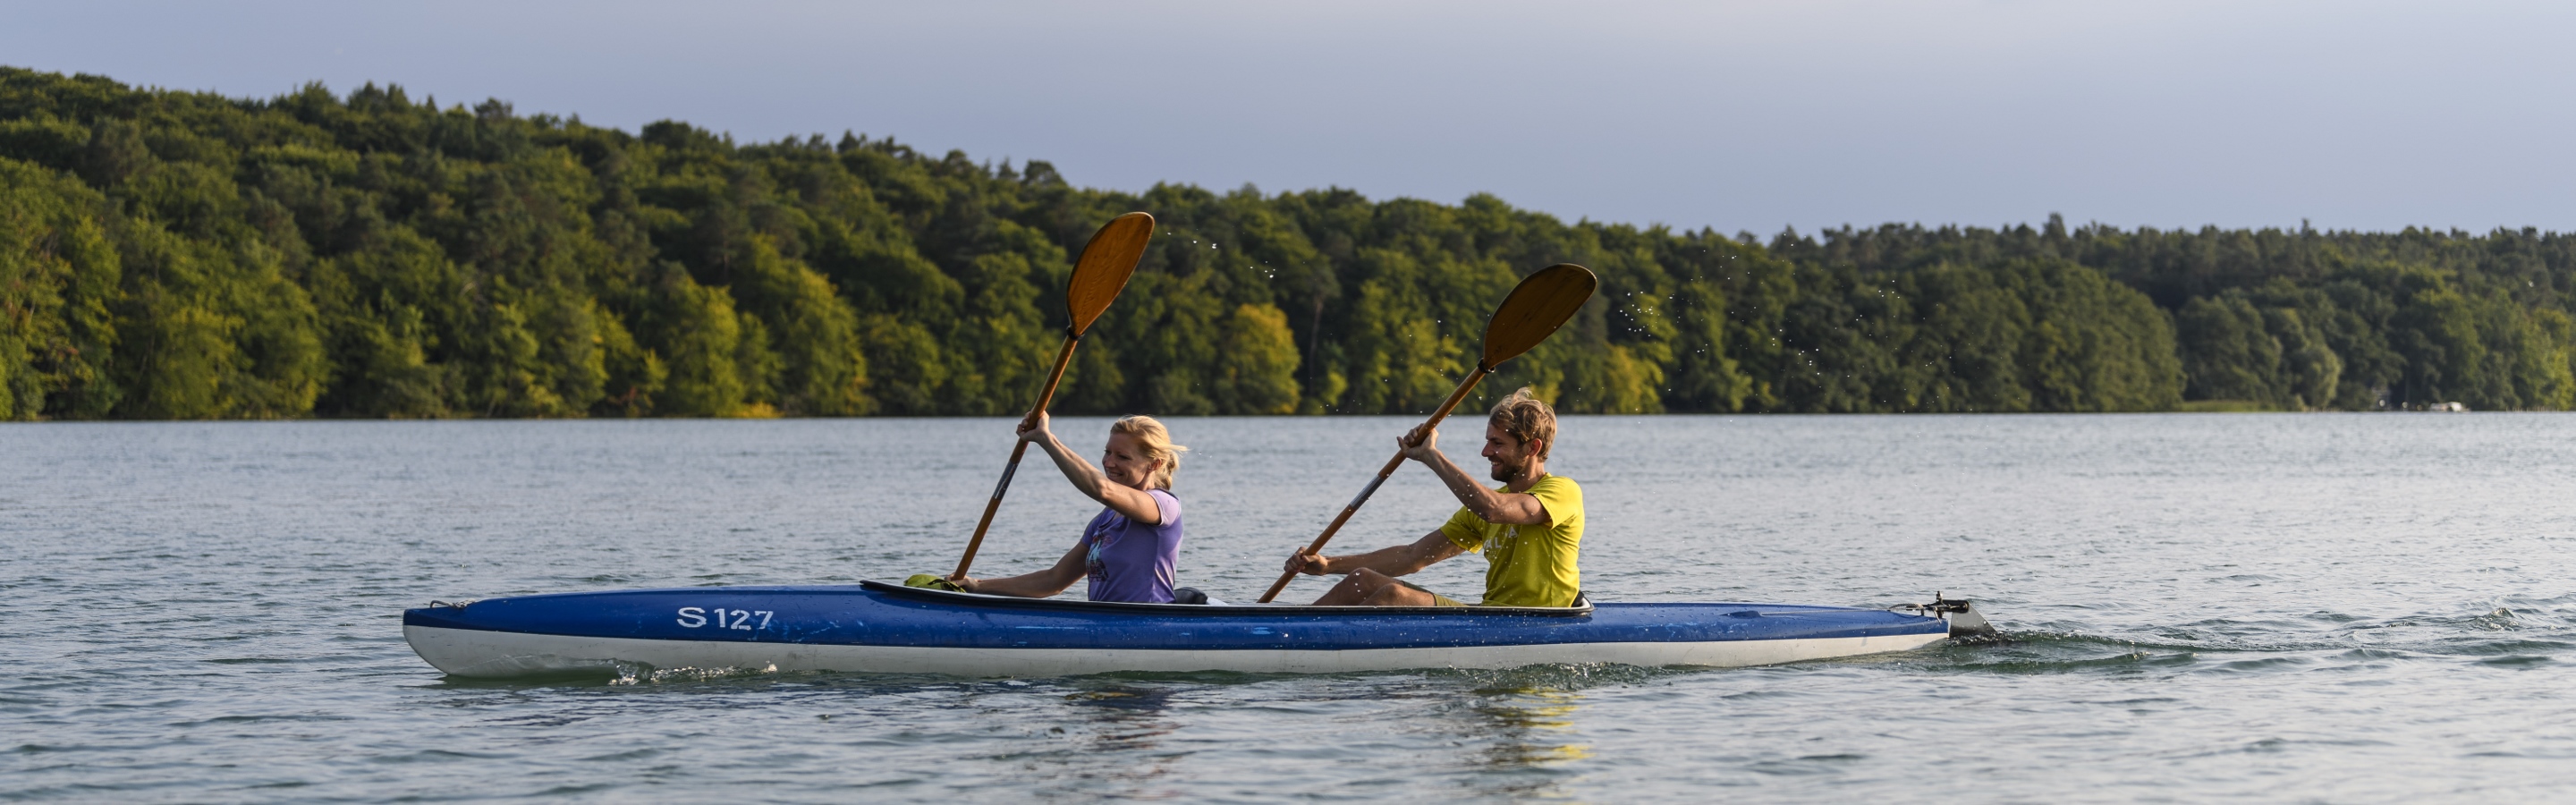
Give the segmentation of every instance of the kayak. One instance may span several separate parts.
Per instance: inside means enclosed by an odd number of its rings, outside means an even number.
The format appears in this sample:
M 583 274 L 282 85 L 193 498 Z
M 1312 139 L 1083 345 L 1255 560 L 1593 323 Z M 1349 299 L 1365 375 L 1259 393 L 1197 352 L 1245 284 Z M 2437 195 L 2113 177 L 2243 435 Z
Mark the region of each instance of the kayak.
M 1943 600 L 1899 610 L 1743 603 L 1590 603 L 1564 608 L 1133 604 L 1004 597 L 865 582 L 857 585 L 708 587 L 532 595 L 433 605 L 404 611 L 404 637 L 424 661 L 451 675 L 474 677 L 677 668 L 941 674 L 980 677 L 1056 676 L 1116 672 L 1324 673 L 1434 668 L 1509 668 L 1539 664 L 1735 667 L 1913 650 L 1986 625 L 1966 602 Z

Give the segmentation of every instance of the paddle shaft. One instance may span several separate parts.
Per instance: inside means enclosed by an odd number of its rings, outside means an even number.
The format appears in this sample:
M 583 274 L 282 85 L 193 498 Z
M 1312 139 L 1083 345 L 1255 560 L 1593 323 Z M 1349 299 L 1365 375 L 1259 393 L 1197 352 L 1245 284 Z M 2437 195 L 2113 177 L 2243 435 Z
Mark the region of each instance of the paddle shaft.
M 1319 556 L 1322 549 L 1337 532 L 1402 464 L 1405 457 L 1400 450 L 1330 523 L 1327 527 L 1300 555 Z M 1436 427 L 1490 371 L 1480 364 L 1429 418 L 1424 425 Z M 1285 572 L 1258 601 L 1269 604 L 1300 572 L 1293 569 Z
M 964 578 L 983 541 L 1016 471 L 1030 443 L 1025 440 L 1018 440 L 1005 470 L 995 488 L 956 569 L 950 578 Z M 1034 426 L 1038 418 L 1046 409 L 1069 363 L 1080 337 L 1069 332 L 1053 368 L 1034 406 L 1023 421 L 1022 429 Z

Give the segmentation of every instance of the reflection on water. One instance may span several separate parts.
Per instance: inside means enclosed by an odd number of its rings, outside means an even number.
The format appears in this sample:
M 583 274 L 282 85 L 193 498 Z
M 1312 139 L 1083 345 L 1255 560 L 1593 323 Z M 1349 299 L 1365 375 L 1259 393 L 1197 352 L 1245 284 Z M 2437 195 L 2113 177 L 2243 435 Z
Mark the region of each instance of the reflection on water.
M 1061 696 L 1069 722 L 1054 728 L 1075 742 L 1073 747 L 1028 757 L 1032 781 L 1040 781 L 1040 791 L 1131 799 L 1171 799 L 1183 794 L 1166 783 L 1177 765 L 1189 752 L 1164 749 L 1164 739 L 1180 727 L 1167 713 L 1178 690 L 1167 686 L 1139 685 L 1106 680 L 1067 680 L 1079 688 Z
M 1470 707 L 1489 724 L 1497 741 L 1482 752 L 1486 765 L 1501 767 L 1538 767 L 1554 763 L 1589 759 L 1592 750 L 1589 743 L 1572 742 L 1580 739 L 1574 728 L 1573 717 L 1583 698 L 1576 691 L 1526 690 L 1476 690 L 1481 699 Z
M 1579 691 L 1546 687 L 1486 687 L 1455 692 L 1463 700 L 1455 710 L 1460 728 L 1481 740 L 1468 742 L 1469 752 L 1462 758 L 1463 776 L 1471 789 L 1486 796 L 1504 799 L 1567 799 L 1564 787 L 1583 778 L 1578 762 L 1591 758 L 1593 749 L 1576 728 L 1575 719 L 1585 697 Z

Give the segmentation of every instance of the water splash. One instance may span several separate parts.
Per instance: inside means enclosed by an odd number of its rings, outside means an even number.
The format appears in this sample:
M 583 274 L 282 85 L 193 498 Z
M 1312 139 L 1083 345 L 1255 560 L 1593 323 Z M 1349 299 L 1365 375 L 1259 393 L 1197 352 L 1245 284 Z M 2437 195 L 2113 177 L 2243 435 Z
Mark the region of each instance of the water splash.
M 658 669 L 646 664 L 620 661 L 613 663 L 616 675 L 608 684 L 614 686 L 654 685 L 687 682 L 700 682 L 758 676 L 775 676 L 779 674 L 777 666 L 772 664 L 759 668 L 734 667 L 724 668 L 709 668 L 681 667 L 666 669 Z

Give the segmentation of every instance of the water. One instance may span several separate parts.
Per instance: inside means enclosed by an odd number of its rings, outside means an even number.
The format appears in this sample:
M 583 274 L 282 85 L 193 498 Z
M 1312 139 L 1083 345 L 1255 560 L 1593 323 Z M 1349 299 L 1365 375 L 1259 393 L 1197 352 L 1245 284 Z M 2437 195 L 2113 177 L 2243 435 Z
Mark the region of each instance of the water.
M 434 599 L 626 587 L 887 579 L 951 566 L 1010 445 L 1004 420 L 155 423 L 0 425 L 0 799 L 256 801 L 522 798 L 618 801 L 1171 798 L 1195 801 L 1450 799 L 1646 802 L 1742 797 L 1766 801 L 2543 801 L 2576 798 L 2576 415 L 2386 415 L 1571 418 L 1551 469 L 1585 483 L 1591 524 L 1581 564 L 1597 600 L 1746 600 L 1881 606 L 1948 594 L 1976 598 L 2014 642 L 1751 670 L 1566 667 L 1309 676 L 1133 675 L 1017 680 L 741 672 L 494 683 L 443 679 L 400 641 L 399 610 Z M 1183 582 L 1250 599 L 1388 454 L 1404 419 L 1176 419 L 1187 524 Z M 1035 569 L 1062 553 L 1093 508 L 1042 463 L 1022 473 L 977 566 L 982 574 Z M 1335 541 L 1340 549 L 1382 546 L 1428 532 L 1453 505 L 1423 470 L 1409 466 Z M 1482 561 L 1469 556 L 1422 574 L 1426 587 L 1474 598 Z M 1106 423 L 1066 419 L 1058 429 L 1088 451 Z M 1471 428 L 1453 423 L 1448 444 L 1463 457 Z

